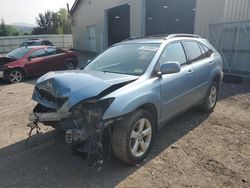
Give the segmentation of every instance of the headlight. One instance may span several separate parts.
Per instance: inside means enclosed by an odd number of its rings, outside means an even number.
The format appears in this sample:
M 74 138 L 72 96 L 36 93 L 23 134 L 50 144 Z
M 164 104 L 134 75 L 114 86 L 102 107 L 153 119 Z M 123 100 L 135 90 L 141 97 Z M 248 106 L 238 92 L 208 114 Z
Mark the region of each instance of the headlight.
M 73 121 L 77 128 L 81 128 L 89 125 L 97 129 L 99 128 L 101 121 L 102 123 L 102 118 L 104 114 L 114 100 L 114 98 L 110 98 L 108 99 L 103 100 L 99 101 L 95 100 L 90 100 L 82 102 L 73 107 L 72 111 L 72 115 Z

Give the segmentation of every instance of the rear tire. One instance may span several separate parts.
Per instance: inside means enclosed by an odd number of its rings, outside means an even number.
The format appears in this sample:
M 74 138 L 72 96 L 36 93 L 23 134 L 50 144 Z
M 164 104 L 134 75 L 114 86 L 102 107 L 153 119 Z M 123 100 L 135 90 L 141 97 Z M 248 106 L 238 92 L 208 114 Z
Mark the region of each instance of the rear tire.
M 9 81 L 8 82 L 13 84 L 20 83 L 24 80 L 24 74 L 22 70 L 18 69 L 11 69 L 6 71 L 5 80 Z
M 203 104 L 200 105 L 199 108 L 201 111 L 209 113 L 213 112 L 214 109 L 216 105 L 218 97 L 218 86 L 216 82 L 212 82 L 212 84 L 210 86 L 208 90 L 204 101 Z
M 151 114 L 145 110 L 139 109 L 127 116 L 126 118 L 119 122 L 114 126 L 112 138 L 112 144 L 113 154 L 121 161 L 125 163 L 133 165 L 141 163 L 147 156 L 151 149 L 153 143 L 155 131 L 155 122 Z

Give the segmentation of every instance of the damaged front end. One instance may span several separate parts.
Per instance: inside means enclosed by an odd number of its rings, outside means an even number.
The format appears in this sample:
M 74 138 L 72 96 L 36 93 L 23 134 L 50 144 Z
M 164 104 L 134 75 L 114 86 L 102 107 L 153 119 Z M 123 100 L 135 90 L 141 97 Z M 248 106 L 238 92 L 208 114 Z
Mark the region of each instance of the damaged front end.
M 29 120 L 32 122 L 38 122 L 42 123 L 47 126 L 51 126 L 56 129 L 60 129 L 66 131 L 66 135 L 65 137 L 66 143 L 70 144 L 75 143 L 79 143 L 88 140 L 98 140 L 99 135 L 101 135 L 104 129 L 111 121 L 103 120 L 103 116 L 106 111 L 112 102 L 113 102 L 114 98 L 105 99 L 103 100 L 96 98 L 92 98 L 83 101 L 79 103 L 73 107 L 67 112 L 64 111 L 64 106 L 58 109 L 54 109 L 43 106 L 44 105 L 39 104 L 33 109 L 33 113 L 29 114 Z
M 81 142 L 85 140 L 97 140 L 101 141 L 99 137 L 103 134 L 104 129 L 109 123 L 110 125 L 110 121 L 104 120 L 102 118 L 107 109 L 110 105 L 113 102 L 114 98 L 108 98 L 110 99 L 101 100 L 89 99 L 91 100 L 84 101 L 75 106 L 72 110 L 71 122 L 73 122 L 74 129 L 68 129 L 66 133 L 66 142 L 69 143 L 77 142 Z
M 65 137 L 66 143 L 71 144 L 74 146 L 80 146 L 80 150 L 89 154 L 87 155 L 96 154 L 98 161 L 102 161 L 103 142 L 102 141 L 105 128 L 111 136 L 110 125 L 112 124 L 118 119 L 103 119 L 105 113 L 116 98 L 106 98 L 109 94 L 136 80 L 138 77 L 130 76 L 122 77 L 119 75 L 111 75 L 113 79 L 105 80 L 107 75 L 103 73 L 98 73 L 100 77 L 103 76 L 102 79 L 84 72 L 68 72 L 63 74 L 49 73 L 45 76 L 41 77 L 36 85 L 32 98 L 38 103 L 29 116 L 29 120 L 35 125 L 38 123 L 42 123 L 47 126 L 51 126 L 56 129 L 60 129 L 66 132 Z M 85 80 L 85 82 L 80 81 Z
M 88 162 L 93 161 L 89 164 L 95 163 L 102 164 L 103 160 L 103 155 L 102 157 L 103 149 L 103 142 L 102 144 L 104 130 L 112 123 L 115 121 L 111 120 L 103 120 L 103 116 L 105 112 L 112 102 L 113 102 L 114 98 L 104 99 L 106 100 L 91 99 L 81 102 L 75 106 L 67 113 L 57 110 L 47 108 L 39 104 L 34 108 L 34 113 L 30 114 L 29 119 L 33 122 L 39 122 L 45 124 L 43 125 L 51 126 L 57 129 L 61 129 L 66 131 L 65 138 L 66 143 L 72 144 L 74 150 L 81 151 L 79 152 L 87 153 L 89 158 L 88 157 Z

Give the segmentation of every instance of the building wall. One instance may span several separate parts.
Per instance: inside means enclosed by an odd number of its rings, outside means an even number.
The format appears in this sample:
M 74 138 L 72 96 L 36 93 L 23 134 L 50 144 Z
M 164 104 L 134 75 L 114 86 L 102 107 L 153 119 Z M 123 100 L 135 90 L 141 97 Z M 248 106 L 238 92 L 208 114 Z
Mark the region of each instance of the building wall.
M 250 1 L 248 0 L 226 0 L 225 5 L 224 13 L 223 22 L 231 22 L 242 21 L 246 21 L 250 20 Z
M 142 20 L 141 22 L 143 14 L 142 11 L 142 0 L 90 0 L 92 1 L 85 0 L 81 0 L 78 6 L 75 10 L 72 16 L 73 23 L 72 26 L 74 48 L 80 50 L 90 50 L 89 43 L 88 35 L 88 31 L 87 27 L 94 25 L 96 26 L 96 44 L 97 52 L 102 51 L 107 44 L 106 31 L 106 25 L 105 27 L 107 21 L 105 20 L 106 14 L 106 10 L 114 7 L 128 3 L 131 5 L 130 11 L 131 15 L 131 19 L 130 35 L 133 36 L 139 36 L 143 33 Z M 101 38 L 104 38 L 104 44 L 102 43 Z
M 130 33 L 131 37 L 144 36 L 145 32 L 145 0 L 81 0 L 78 6 L 75 10 L 72 16 L 73 22 L 72 30 L 73 34 L 73 38 L 74 48 L 80 50 L 88 50 L 90 49 L 89 45 L 88 32 L 87 26 L 96 25 L 96 42 L 97 52 L 102 51 L 107 44 L 106 27 L 107 21 L 105 20 L 106 12 L 105 10 L 127 3 L 131 4 L 130 14 L 131 12 L 130 23 L 131 21 Z M 245 21 L 250 20 L 250 0 L 197 0 L 194 32 L 202 36 L 202 37 L 209 38 L 209 26 L 213 24 L 237 21 Z M 99 39 L 104 38 L 104 43 Z
M 250 20 L 250 1 L 248 0 L 197 0 L 196 14 L 195 23 L 195 33 L 201 35 L 202 37 L 209 38 L 209 25 L 214 24 L 230 22 L 241 21 L 245 21 Z
M 198 34 L 203 37 L 208 38 L 209 34 L 209 25 L 213 23 L 218 23 L 222 22 L 221 18 L 222 20 L 224 10 L 225 0 L 197 0 L 196 10 L 195 25 L 194 31 L 197 35 Z

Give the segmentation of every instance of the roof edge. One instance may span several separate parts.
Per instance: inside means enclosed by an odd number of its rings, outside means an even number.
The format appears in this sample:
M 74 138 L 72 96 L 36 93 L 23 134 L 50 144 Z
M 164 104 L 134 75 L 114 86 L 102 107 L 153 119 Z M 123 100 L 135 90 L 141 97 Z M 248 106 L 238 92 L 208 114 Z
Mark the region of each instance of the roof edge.
M 69 12 L 70 14 L 71 15 L 72 15 L 78 6 L 79 4 L 82 0 L 75 0 L 75 1 Z

